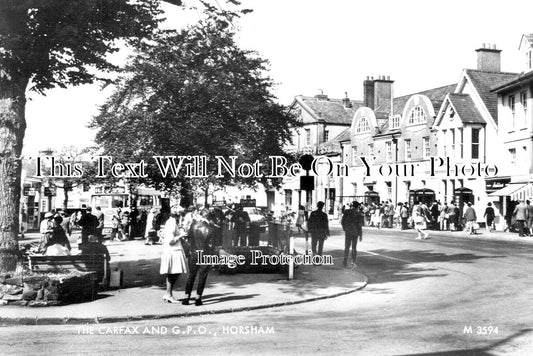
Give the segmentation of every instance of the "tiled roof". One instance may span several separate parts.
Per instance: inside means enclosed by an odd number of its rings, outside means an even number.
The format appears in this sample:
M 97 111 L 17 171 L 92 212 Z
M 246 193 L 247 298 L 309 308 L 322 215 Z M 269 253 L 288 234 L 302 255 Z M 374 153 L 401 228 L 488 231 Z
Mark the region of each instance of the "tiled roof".
M 336 142 L 348 141 L 351 139 L 350 130 L 348 127 L 347 129 L 343 130 L 340 134 L 336 136 L 333 140 L 338 141 Z
M 319 145 L 318 150 L 319 154 L 331 155 L 336 154 L 341 154 L 341 146 L 340 142 L 346 141 L 350 141 L 351 137 L 350 136 L 350 128 L 347 128 L 338 135 L 332 139 L 326 142 Z
M 494 72 L 489 72 L 471 69 L 467 69 L 466 73 L 488 110 L 495 122 L 497 123 L 497 94 L 491 91 L 492 88 L 500 86 L 516 78 L 518 73 Z
M 443 101 L 446 95 L 447 94 L 455 91 L 457 84 L 448 85 L 415 93 L 394 98 L 393 101 L 393 115 L 401 115 L 408 100 L 412 96 L 417 94 L 427 96 L 430 100 L 434 106 L 435 112 L 438 112 Z M 380 107 L 376 108 L 375 112 L 383 112 L 385 106 L 381 105 Z
M 449 94 L 449 98 L 457 114 L 461 119 L 463 123 L 480 123 L 485 124 L 486 122 L 483 118 L 481 114 L 476 107 L 470 95 L 466 94 Z
M 444 86 L 419 92 L 414 93 L 395 98 L 394 97 L 393 104 L 393 115 L 401 115 L 409 98 L 414 95 L 422 95 L 427 96 L 433 105 L 436 113 L 438 112 L 447 94 L 455 91 L 457 84 L 453 84 Z M 382 122 L 379 126 L 379 130 L 381 134 L 388 133 L 388 119 Z M 429 118 L 429 124 L 432 125 L 434 118 Z M 376 113 L 380 111 L 380 107 L 377 107 Z
M 311 110 L 311 114 L 317 119 L 322 119 L 331 124 L 340 124 L 351 125 L 355 112 L 358 108 L 363 106 L 363 102 L 359 101 L 350 100 L 351 106 L 350 108 L 346 108 L 343 104 L 343 99 L 331 99 L 324 96 L 321 98 L 300 96 L 296 98 L 300 100 Z
M 508 81 L 504 83 L 500 83 L 500 85 L 493 87 L 491 91 L 495 93 L 499 93 L 504 92 L 508 90 L 511 90 L 526 83 L 529 83 L 533 81 L 533 71 L 525 73 L 521 73 L 509 81 Z

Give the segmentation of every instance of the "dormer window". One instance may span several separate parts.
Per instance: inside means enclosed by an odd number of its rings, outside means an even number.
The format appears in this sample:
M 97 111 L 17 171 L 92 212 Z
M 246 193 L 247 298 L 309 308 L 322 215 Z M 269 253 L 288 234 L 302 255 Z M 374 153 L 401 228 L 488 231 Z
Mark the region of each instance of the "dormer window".
M 356 133 L 361 133 L 370 132 L 370 127 L 368 119 L 365 117 L 361 117 L 361 118 L 358 123 L 356 129 Z
M 400 121 L 401 115 L 394 115 L 389 117 L 389 128 L 390 130 L 399 129 L 400 127 Z
M 424 110 L 421 106 L 417 105 L 411 110 L 409 115 L 408 118 L 408 124 L 416 124 L 425 123 L 427 122 L 427 118 L 426 114 Z

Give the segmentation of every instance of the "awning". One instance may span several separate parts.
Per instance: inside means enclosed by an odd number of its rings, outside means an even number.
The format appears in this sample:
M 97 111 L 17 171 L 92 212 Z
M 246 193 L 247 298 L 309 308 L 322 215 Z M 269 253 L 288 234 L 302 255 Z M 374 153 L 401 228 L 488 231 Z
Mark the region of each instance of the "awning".
M 162 192 L 156 190 L 151 188 L 137 188 L 136 190 L 136 194 L 139 195 L 144 195 L 161 196 L 162 194 Z
M 524 200 L 528 199 L 533 198 L 533 184 L 529 183 L 525 184 L 510 184 L 503 188 L 494 192 L 489 194 L 489 196 L 509 196 L 513 200 Z

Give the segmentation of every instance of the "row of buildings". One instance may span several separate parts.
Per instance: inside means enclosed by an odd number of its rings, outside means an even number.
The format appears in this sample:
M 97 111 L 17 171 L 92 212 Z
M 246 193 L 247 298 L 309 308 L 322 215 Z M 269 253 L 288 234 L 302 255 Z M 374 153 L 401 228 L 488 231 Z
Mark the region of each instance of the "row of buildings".
M 354 200 L 365 202 L 389 200 L 413 204 L 420 199 L 427 201 L 455 202 L 461 207 L 468 202 L 474 203 L 481 222 L 486 204 L 492 202 L 498 215 L 496 221 L 501 229 L 504 225 L 503 218 L 516 200 L 533 198 L 533 71 L 532 65 L 533 35 L 523 35 L 519 47 L 525 58 L 523 71 L 519 73 L 501 72 L 501 52 L 495 45 L 485 44 L 477 50 L 477 69 L 464 69 L 455 83 L 399 97 L 393 95 L 393 81 L 389 76 L 368 77 L 363 82 L 364 100 L 332 99 L 323 94 L 312 97 L 296 96 L 289 109 L 300 118 L 303 126 L 293 129 L 293 143 L 289 150 L 309 153 L 345 168 L 346 174 L 316 177 L 314 191 L 301 191 L 297 179 L 286 179 L 282 190 L 269 200 L 268 204 L 281 202 L 294 211 L 301 204 L 310 207 L 321 200 L 326 202 L 328 214 L 336 218 L 342 205 Z

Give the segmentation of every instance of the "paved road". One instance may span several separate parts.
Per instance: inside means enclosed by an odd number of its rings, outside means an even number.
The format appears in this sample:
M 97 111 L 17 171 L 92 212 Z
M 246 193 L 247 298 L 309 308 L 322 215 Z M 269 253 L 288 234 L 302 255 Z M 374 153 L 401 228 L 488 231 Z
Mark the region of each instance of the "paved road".
M 428 240 L 414 240 L 415 235 L 386 230 L 368 230 L 360 247 L 358 270 L 368 275 L 369 284 L 364 290 L 337 298 L 287 307 L 257 311 L 181 319 L 172 319 L 148 322 L 89 326 L 85 328 L 77 326 L 13 327 L 0 329 L 0 338 L 6 346 L 0 353 L 19 354 L 54 353 L 141 354 L 212 354 L 245 355 L 278 353 L 303 355 L 311 354 L 397 355 L 401 354 L 494 355 L 506 354 L 533 355 L 533 268 L 532 245 L 513 243 L 471 240 L 454 236 L 435 236 Z M 335 256 L 342 256 L 343 238 L 339 232 L 325 243 L 327 252 Z

